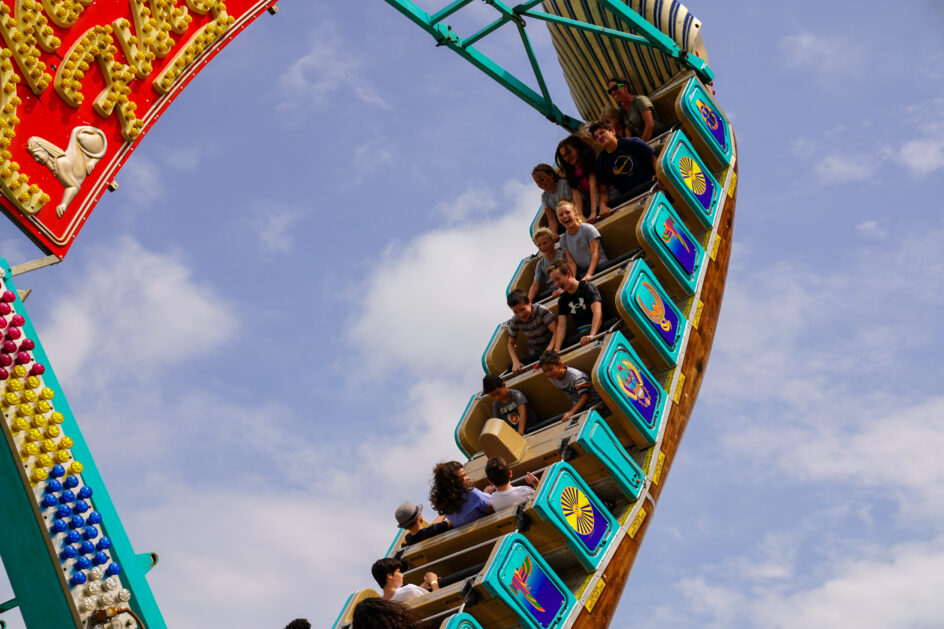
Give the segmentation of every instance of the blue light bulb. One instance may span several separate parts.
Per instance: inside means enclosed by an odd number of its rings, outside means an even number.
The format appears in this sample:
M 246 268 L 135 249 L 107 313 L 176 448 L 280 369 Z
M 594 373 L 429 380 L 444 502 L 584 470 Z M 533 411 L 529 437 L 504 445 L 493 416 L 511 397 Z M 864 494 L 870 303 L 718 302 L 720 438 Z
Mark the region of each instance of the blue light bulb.
M 109 537 L 103 536 L 99 541 L 95 547 L 100 551 L 108 550 L 112 546 L 112 542 Z
M 63 484 L 67 489 L 72 489 L 78 486 L 79 482 L 77 477 L 73 475 L 69 475 L 64 479 Z
M 73 530 L 68 532 L 65 538 L 65 543 L 70 544 L 75 544 L 81 541 L 81 536 L 77 531 Z
M 93 543 L 89 541 L 83 541 L 79 549 L 80 554 L 84 555 L 93 554 L 95 551 L 95 547 Z
M 60 464 L 56 464 L 50 472 L 50 476 L 54 478 L 61 477 L 65 475 L 65 468 Z
M 88 486 L 83 486 L 78 492 L 77 496 L 80 499 L 86 500 L 92 496 L 93 492 L 92 488 Z
M 60 481 L 53 479 L 48 482 L 46 488 L 46 493 L 54 493 L 62 490 L 62 486 Z
M 77 553 L 76 549 L 72 546 L 66 546 L 59 554 L 60 559 L 64 561 L 72 558 L 76 557 Z
M 73 512 L 80 514 L 85 512 L 89 510 L 88 504 L 83 500 L 77 500 L 73 508 Z
M 64 504 L 75 501 L 75 497 L 74 493 L 70 490 L 65 490 L 60 494 L 59 501 L 62 504 Z
M 45 508 L 55 507 L 58 503 L 58 501 L 54 495 L 48 494 L 43 497 L 43 499 L 40 504 Z
M 52 525 L 52 530 L 53 534 L 56 534 L 65 532 L 68 530 L 68 526 L 67 522 L 63 519 L 56 519 Z
M 87 523 L 91 525 L 95 525 L 101 523 L 102 517 L 100 513 L 96 511 L 92 511 L 87 518 Z
M 97 566 L 107 563 L 109 559 L 108 555 L 104 552 L 98 552 L 93 556 L 92 563 Z
M 85 522 L 83 517 L 77 515 L 70 519 L 69 527 L 73 529 L 84 527 Z
M 122 569 L 119 563 L 113 562 L 107 567 L 106 572 L 107 576 L 112 576 L 120 574 Z
M 88 570 L 91 566 L 91 562 L 88 558 L 83 556 L 78 558 L 75 563 L 75 570 Z
M 76 586 L 84 584 L 87 580 L 85 573 L 77 572 L 71 577 L 70 582 L 71 586 Z
M 98 536 L 98 530 L 93 526 L 88 526 L 85 530 L 82 537 L 86 540 L 92 540 Z
M 72 515 L 72 509 L 66 505 L 62 505 L 57 508 L 56 512 L 56 516 L 63 519 L 67 518 Z

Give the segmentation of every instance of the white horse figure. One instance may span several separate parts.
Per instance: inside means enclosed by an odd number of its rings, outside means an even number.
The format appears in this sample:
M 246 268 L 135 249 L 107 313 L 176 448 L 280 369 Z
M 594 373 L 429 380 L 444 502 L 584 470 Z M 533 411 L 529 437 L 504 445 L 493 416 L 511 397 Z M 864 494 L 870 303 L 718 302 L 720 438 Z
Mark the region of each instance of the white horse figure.
M 30 137 L 26 146 L 34 159 L 50 169 L 65 189 L 61 202 L 56 208 L 57 216 L 61 218 L 72 200 L 77 196 L 84 181 L 107 151 L 107 140 L 103 131 L 91 126 L 78 126 L 72 130 L 69 142 L 65 151 L 48 141 L 39 137 Z

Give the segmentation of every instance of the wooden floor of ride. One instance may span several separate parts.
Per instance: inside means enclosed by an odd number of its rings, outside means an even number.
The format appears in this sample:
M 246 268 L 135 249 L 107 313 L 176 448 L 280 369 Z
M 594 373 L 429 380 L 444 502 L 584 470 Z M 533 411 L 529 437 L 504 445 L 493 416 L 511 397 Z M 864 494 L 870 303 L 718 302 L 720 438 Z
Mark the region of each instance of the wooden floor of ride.
M 649 490 L 650 499 L 645 506 L 647 514 L 635 536 L 626 535 L 605 569 L 602 578 L 605 584 L 590 612 L 585 606 L 572 626 L 575 629 L 600 629 L 609 625 L 622 594 L 638 551 L 652 517 L 655 505 L 664 485 L 699 392 L 714 338 L 725 285 L 730 257 L 737 190 L 736 178 L 732 184 L 735 193 L 726 199 L 717 233 L 721 239 L 715 259 L 709 264 L 700 295 L 704 306 L 697 330 L 691 331 L 682 367 L 685 380 L 678 403 L 672 405 L 669 413 L 661 451 L 665 456 L 659 484 L 653 484 Z M 733 173 L 737 176 L 737 159 Z

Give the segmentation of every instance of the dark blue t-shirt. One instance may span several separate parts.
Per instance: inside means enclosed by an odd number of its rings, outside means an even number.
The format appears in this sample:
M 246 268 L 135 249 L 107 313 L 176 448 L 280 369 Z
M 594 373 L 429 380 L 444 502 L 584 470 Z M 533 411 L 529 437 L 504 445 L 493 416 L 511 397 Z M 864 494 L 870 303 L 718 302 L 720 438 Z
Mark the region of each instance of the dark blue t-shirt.
M 645 142 L 638 138 L 618 138 L 617 147 L 611 154 L 604 150 L 597 156 L 596 167 L 596 172 L 599 183 L 613 186 L 622 194 L 644 183 L 649 182 L 655 173 L 652 166 L 652 157 L 654 150 Z

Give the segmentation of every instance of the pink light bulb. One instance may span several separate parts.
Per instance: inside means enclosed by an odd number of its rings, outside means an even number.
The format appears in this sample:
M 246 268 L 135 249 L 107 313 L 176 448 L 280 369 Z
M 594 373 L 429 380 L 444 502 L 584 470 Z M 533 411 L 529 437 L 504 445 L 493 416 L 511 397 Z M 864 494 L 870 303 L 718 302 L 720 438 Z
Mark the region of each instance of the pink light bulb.
M 17 348 L 15 343 L 11 341 L 7 340 L 0 344 L 0 352 L 7 354 L 15 352 Z
M 20 349 L 24 351 L 28 351 L 34 349 L 35 345 L 34 341 L 28 338 L 24 338 L 20 345 Z
M 0 301 L 7 303 L 15 302 L 16 296 L 13 291 L 8 290 L 3 292 L 0 296 Z
M 0 315 L 4 316 L 8 315 L 12 312 L 12 308 L 8 303 L 4 302 L 0 302 Z
M 11 316 L 10 323 L 11 325 L 19 327 L 25 325 L 25 319 L 22 315 L 18 314 L 14 314 L 12 318 Z
M 11 327 L 7 329 L 6 338 L 12 340 L 16 340 L 18 339 L 23 335 L 20 329 L 16 327 Z
M 30 370 L 30 374 L 35 376 L 42 375 L 45 371 L 45 366 L 40 363 L 35 363 Z
M 7 367 L 13 364 L 13 358 L 7 353 L 0 353 L 0 366 Z
M 25 364 L 30 363 L 32 359 L 30 355 L 26 352 L 17 352 L 16 361 L 19 364 Z

